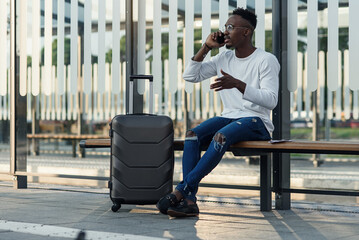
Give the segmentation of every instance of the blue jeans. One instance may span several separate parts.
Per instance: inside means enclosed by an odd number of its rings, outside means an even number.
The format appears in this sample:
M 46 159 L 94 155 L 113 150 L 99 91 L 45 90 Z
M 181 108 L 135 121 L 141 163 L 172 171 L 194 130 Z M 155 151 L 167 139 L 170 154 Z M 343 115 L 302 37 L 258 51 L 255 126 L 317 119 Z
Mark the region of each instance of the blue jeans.
M 196 202 L 196 195 L 198 190 L 198 186 L 201 180 L 213 170 L 219 163 L 229 146 L 240 141 L 261 140 L 269 140 L 271 137 L 262 121 L 259 117 L 249 117 L 236 119 L 232 119 L 220 117 L 215 117 L 205 121 L 193 129 L 189 130 L 194 133 L 192 137 L 186 137 L 185 142 L 182 162 L 183 180 L 177 185 L 176 189 L 181 192 L 184 198 Z M 201 157 L 201 146 L 210 144 L 205 154 Z M 221 141 L 217 141 L 219 136 L 221 136 Z M 219 134 L 216 139 L 216 134 Z

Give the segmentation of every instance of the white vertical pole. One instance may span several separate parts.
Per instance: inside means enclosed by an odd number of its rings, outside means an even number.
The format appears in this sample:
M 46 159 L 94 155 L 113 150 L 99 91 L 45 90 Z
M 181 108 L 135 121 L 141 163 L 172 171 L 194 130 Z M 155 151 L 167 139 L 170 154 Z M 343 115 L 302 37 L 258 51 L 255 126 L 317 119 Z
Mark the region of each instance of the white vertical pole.
M 178 59 L 178 80 L 179 78 L 178 84 L 177 101 L 177 120 L 182 120 L 183 118 L 183 109 L 184 103 L 182 95 L 183 88 L 184 86 L 184 82 L 182 78 L 183 66 L 182 68 L 183 64 L 182 59 Z
M 4 98 L 5 102 L 7 99 L 8 107 L 4 109 L 6 109 L 5 118 L 5 119 L 10 120 L 10 115 L 11 109 L 10 111 L 11 96 L 10 91 L 11 91 L 10 87 L 8 87 L 8 90 L 6 100 Z M 7 82 L 8 86 L 10 86 L 11 82 L 10 83 L 11 77 L 11 69 L 9 69 L 11 68 L 7 69 L 8 74 L 7 78 Z
M 359 102 L 358 104 L 359 99 L 358 98 L 359 90 L 354 90 L 353 93 L 353 117 L 354 119 L 358 119 L 359 117 Z
M 45 1 L 45 18 L 44 23 L 45 27 L 44 40 L 44 62 L 45 60 L 44 67 L 44 75 L 42 75 L 42 86 L 44 87 L 41 92 L 48 96 L 51 94 L 51 89 L 52 80 L 51 82 L 52 72 L 51 74 L 52 68 L 52 15 L 53 11 L 52 6 L 52 1 Z
M 211 31 L 211 0 L 202 0 L 202 43 L 203 45 Z M 207 108 L 208 110 L 210 104 L 207 97 L 210 90 L 210 79 L 207 79 L 201 82 L 202 92 L 202 118 L 205 119 L 207 118 Z M 204 60 L 205 61 L 209 60 L 210 58 L 210 54 L 207 54 L 207 55 Z
M 294 92 L 297 88 L 297 75 L 298 77 L 297 69 L 298 71 L 297 65 L 299 64 L 297 60 L 298 58 L 297 50 L 298 48 L 298 25 L 297 21 L 298 9 L 298 2 L 296 1 L 289 1 L 288 4 L 288 30 L 287 34 L 288 42 L 288 59 L 291 59 L 288 62 L 287 78 L 288 90 Z M 299 93 L 302 90 L 300 89 Z
M 119 15 L 121 8 L 120 3 L 121 2 L 117 0 L 113 0 L 113 24 L 112 33 L 113 37 L 112 42 L 113 40 L 112 59 L 112 66 L 111 70 L 112 76 L 112 89 L 111 89 L 113 94 L 118 95 L 120 91 L 120 13 Z
M 61 119 L 64 120 L 66 120 L 67 116 L 66 115 L 66 97 L 64 93 L 61 97 L 62 97 L 62 112 L 61 116 L 62 115 Z M 68 76 L 67 75 L 67 66 L 64 66 L 63 70 L 64 74 L 63 73 L 64 77 L 64 92 L 68 91 L 67 87 L 66 87 L 68 82 L 67 80 Z
M 64 10 L 65 12 L 64 5 L 64 0 L 59 0 L 58 3 L 57 33 L 57 80 L 58 78 L 57 87 L 57 93 L 62 96 L 65 92 L 64 75 Z
M 92 0 L 87 0 L 85 1 L 84 10 L 84 71 L 83 76 L 84 74 L 84 78 L 83 82 L 84 82 L 83 90 L 86 95 L 90 94 L 92 90 L 92 75 L 91 54 L 91 34 L 92 22 L 91 24 L 92 18 Z
M 333 119 L 333 93 L 328 87 L 327 92 L 327 102 L 328 100 L 327 109 L 327 119 Z
M 169 106 L 168 102 L 169 98 L 169 89 L 168 91 L 169 85 L 169 60 L 165 59 L 167 60 L 164 60 L 164 71 L 165 69 L 164 76 L 164 109 L 164 114 L 167 115 L 168 115 L 169 111 L 168 110 Z M 163 103 L 159 104 L 162 105 L 162 104 Z
M 106 63 L 105 66 L 105 94 L 104 92 L 105 98 L 105 119 L 109 119 L 110 117 L 111 109 L 111 105 L 114 103 L 110 101 L 111 99 L 110 94 L 111 96 L 111 90 L 110 92 L 111 86 L 111 82 L 109 68 L 109 63 Z
M 202 43 L 203 45 L 211 31 L 211 0 L 202 0 Z M 202 90 L 203 94 L 205 94 L 209 92 L 210 88 L 209 89 L 210 83 L 210 79 L 208 79 L 201 82 Z M 210 58 L 210 54 L 207 54 L 204 60 L 205 61 L 209 60 Z
M 302 118 L 302 114 L 303 92 L 303 53 L 299 52 L 297 54 L 297 104 L 298 118 Z
M 308 18 L 307 16 L 308 22 L 308 34 L 307 38 L 308 40 L 307 49 L 308 55 L 307 64 L 307 87 L 310 92 L 317 90 L 318 80 L 318 72 L 317 68 L 318 64 L 317 65 L 318 57 L 318 19 L 317 21 L 318 15 L 318 0 L 308 0 L 307 4 L 308 8 Z
M 67 85 L 66 89 L 67 95 L 63 95 L 67 97 L 66 102 L 67 100 L 66 107 L 66 120 L 70 120 L 71 119 L 71 115 L 70 102 L 72 94 L 71 93 L 71 65 L 72 64 L 68 65 L 66 71 L 67 69 L 67 75 L 66 82 L 67 80 Z
M 10 120 L 10 115 L 11 109 L 10 111 L 11 96 L 10 91 L 11 91 L 10 87 L 8 87 L 8 90 L 6 100 L 4 98 L 5 102 L 7 99 L 8 107 L 4 109 L 6 109 L 6 115 L 5 113 L 6 118 L 4 119 Z M 8 74 L 7 77 L 7 82 L 8 86 L 10 86 L 11 82 L 10 83 L 11 79 L 11 69 L 9 69 L 11 68 L 7 69 Z
M 178 5 L 177 1 L 169 1 L 169 34 L 169 68 L 168 70 L 172 73 L 174 73 L 174 77 L 171 77 L 171 79 L 169 79 L 169 90 L 172 94 L 176 92 L 177 90 L 178 81 L 177 76 L 177 46 L 178 42 L 177 37 L 177 17 Z M 187 6 L 190 1 L 193 6 L 193 1 L 186 0 L 186 10 L 191 9 L 193 9 L 193 7 L 187 8 Z M 186 15 L 187 17 L 187 12 Z
M 341 72 L 342 64 L 342 54 L 341 51 L 338 55 L 338 69 L 340 69 L 338 72 L 338 87 L 336 91 L 335 101 L 336 103 L 335 115 L 335 119 L 339 120 L 341 119 L 342 107 L 342 90 L 343 86 L 342 81 L 342 70 Z
M 98 0 L 98 92 L 102 95 L 105 91 L 105 56 L 105 33 L 106 13 L 106 1 L 100 0 Z
M 27 84 L 28 82 L 27 89 L 27 93 L 28 91 L 27 98 L 27 120 L 30 121 L 31 121 L 32 117 L 31 112 L 31 100 L 32 96 L 31 91 L 31 86 L 32 76 L 31 67 L 28 67 L 27 70 Z M 0 112 L 1 110 L 1 101 L 0 103 Z M 1 112 L 0 114 L 0 120 L 1 118 Z
M 349 78 L 350 76 L 350 67 L 349 52 L 350 51 L 346 50 L 344 52 L 344 115 L 346 120 L 349 119 L 350 119 L 350 95 L 351 95 Z
M 319 54 L 319 70 L 318 74 L 319 92 L 319 119 L 322 120 L 324 119 L 325 102 L 324 101 L 325 93 L 324 88 L 325 90 L 325 55 L 323 51 L 320 51 Z
M 121 89 L 122 95 L 122 112 L 125 113 L 126 111 L 126 93 L 125 95 L 126 91 L 126 80 L 125 82 L 126 76 L 126 62 L 123 62 L 122 69 L 122 78 L 123 80 L 121 82 L 122 85 Z
M 255 43 L 256 47 L 258 47 L 264 50 L 265 50 L 265 0 L 256 0 L 255 3 L 255 10 L 257 17 L 257 24 L 255 38 Z
M 154 11 L 153 18 L 153 53 L 152 72 L 154 79 L 153 78 L 154 90 L 154 94 L 160 95 L 162 91 L 162 72 L 161 51 L 161 12 L 162 14 L 161 0 L 154 0 L 154 4 L 153 7 Z
M 305 97 L 305 102 L 304 100 L 305 108 L 305 117 L 307 118 L 311 117 L 309 115 L 311 103 L 311 93 L 308 87 L 308 73 L 307 75 L 308 69 L 307 70 L 308 62 L 308 54 L 306 51 L 304 59 L 305 67 L 303 73 Z
M 99 108 L 100 102 L 98 88 L 98 64 L 94 64 L 93 67 L 94 72 L 93 73 L 93 79 L 94 85 L 93 94 L 94 98 L 93 101 L 94 103 L 93 108 L 93 112 L 94 118 L 95 120 L 99 120 Z
M 19 91 L 21 96 L 25 96 L 27 92 L 27 1 L 25 0 L 21 0 L 20 5 L 20 42 L 20 74 Z
M 33 95 L 36 96 L 39 94 L 40 88 L 40 65 L 39 67 L 40 61 L 40 8 L 40 0 L 33 0 L 32 5 L 33 8 L 32 13 L 32 83 L 31 90 Z
M 293 114 L 295 110 L 294 106 L 295 104 L 294 105 L 295 101 L 295 94 L 294 92 L 290 92 L 290 120 L 293 120 L 294 116 L 293 118 Z
M 71 75 L 69 89 L 69 93 L 73 94 L 77 94 L 77 89 L 78 68 L 77 70 L 78 64 L 78 0 L 71 0 L 71 51 L 70 55 L 71 69 Z M 47 1 L 50 2 L 52 1 Z
M 42 90 L 40 95 L 41 111 L 41 118 L 39 119 L 44 120 L 45 120 L 46 110 L 46 97 Z M 41 76 L 44 76 L 44 66 L 41 66 L 40 70 L 41 74 Z M 41 84 L 41 85 L 43 89 L 43 80 Z
M 328 3 L 328 56 L 327 54 L 328 63 L 327 61 L 328 88 L 331 91 L 335 91 L 338 87 L 338 67 L 337 69 L 338 63 L 338 44 L 339 40 L 338 35 L 338 0 L 329 0 Z
M 357 0 L 349 0 L 349 65 L 349 86 L 351 90 L 359 90 L 359 69 L 358 65 L 359 59 L 359 33 L 358 28 L 359 16 L 358 11 L 359 13 L 359 1 Z
M 152 114 L 154 113 L 154 94 L 151 94 L 150 93 L 151 89 L 153 93 L 153 86 L 152 84 L 152 89 L 150 87 L 146 87 L 149 86 L 149 83 L 142 81 L 144 83 L 145 87 L 146 98 L 143 99 L 146 99 L 144 107 L 145 111 L 146 112 Z M 145 63 L 145 69 L 144 73 L 147 75 L 150 75 L 150 67 L 151 63 L 148 59 Z M 150 101 L 152 101 L 153 105 L 152 104 L 152 109 L 150 109 Z M 153 98 L 151 99 L 150 100 L 151 95 L 152 95 Z
M 56 118 L 56 113 L 55 109 L 57 108 L 56 103 L 56 95 L 57 90 L 56 83 L 57 82 L 56 77 L 56 70 L 55 66 L 52 66 L 52 76 L 51 80 L 52 82 L 51 87 L 52 85 L 51 93 L 50 98 L 51 96 L 51 120 L 55 120 Z
M 189 0 L 186 0 L 185 5 L 185 41 L 184 39 L 185 47 L 185 66 L 187 65 L 194 54 L 193 48 L 194 42 L 194 5 L 193 1 Z M 189 82 L 185 82 L 185 89 L 187 93 L 191 94 L 193 91 L 193 86 L 194 84 Z
M 0 96 L 5 96 L 7 93 L 7 51 L 8 51 L 7 47 L 3 47 L 2 49 L 2 53 L 0 55 Z M 7 46 L 7 1 L 0 1 L 0 46 Z M 1 113 L 0 116 L 1 118 Z
M 146 1 L 144 0 L 138 0 L 138 30 L 137 28 L 138 33 L 138 37 L 137 42 L 138 40 L 137 49 L 137 73 L 140 74 L 145 74 L 145 62 L 146 48 L 145 50 L 146 40 Z M 145 91 L 145 82 L 143 81 L 138 81 L 137 84 L 137 90 L 139 94 L 143 95 Z

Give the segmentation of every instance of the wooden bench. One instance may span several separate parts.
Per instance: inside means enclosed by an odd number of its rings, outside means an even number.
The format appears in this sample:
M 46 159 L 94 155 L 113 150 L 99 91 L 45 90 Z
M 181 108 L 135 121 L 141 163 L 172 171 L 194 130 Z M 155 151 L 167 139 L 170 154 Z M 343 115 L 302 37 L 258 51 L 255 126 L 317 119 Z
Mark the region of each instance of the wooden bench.
M 290 192 L 291 189 L 284 189 L 280 185 L 272 189 L 271 183 L 272 179 L 271 168 L 275 163 L 273 162 L 278 160 L 271 157 L 275 153 L 295 153 L 318 154 L 336 154 L 359 155 L 359 142 L 353 143 L 318 141 L 287 141 L 275 143 L 271 143 L 267 141 L 242 141 L 244 142 L 239 142 L 231 146 L 228 150 L 232 152 L 236 156 L 251 156 L 260 155 L 260 211 L 270 211 L 272 208 L 272 191 L 276 193 L 276 202 L 280 200 L 277 194 L 281 195 L 283 191 Z M 111 143 L 110 139 L 89 139 L 87 140 L 83 140 L 79 143 L 81 148 L 109 148 Z M 178 151 L 183 150 L 184 144 L 184 140 L 174 140 L 174 149 Z M 273 178 L 275 174 L 276 179 L 281 179 L 283 173 L 273 168 Z M 342 194 L 335 192 L 335 195 L 352 195 L 359 196 L 359 192 L 350 193 L 346 192 Z M 290 173 L 288 173 L 290 178 Z
M 104 139 L 108 138 L 108 136 L 106 136 L 87 134 L 78 135 L 72 134 L 63 134 L 65 133 L 59 134 L 52 134 L 41 133 L 37 134 L 27 134 L 27 138 L 31 140 L 49 139 L 64 140 L 68 140 L 72 141 L 72 156 L 76 158 L 77 154 L 81 157 L 85 157 L 85 153 L 84 149 L 77 149 L 78 143 L 79 141 L 87 139 L 87 140 Z M 37 156 L 39 153 L 39 145 L 36 141 L 33 144 L 33 150 L 32 150 Z

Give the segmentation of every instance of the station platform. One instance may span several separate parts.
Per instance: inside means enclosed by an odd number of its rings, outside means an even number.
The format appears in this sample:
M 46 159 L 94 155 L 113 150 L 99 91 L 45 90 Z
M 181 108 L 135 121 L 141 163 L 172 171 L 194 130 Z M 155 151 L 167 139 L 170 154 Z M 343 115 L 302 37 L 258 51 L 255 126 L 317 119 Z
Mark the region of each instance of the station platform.
M 244 239 L 359 239 L 359 206 L 348 206 L 340 204 L 328 204 L 305 201 L 293 201 L 291 210 L 274 210 L 270 212 L 259 212 L 259 200 L 258 196 L 246 197 L 226 197 L 221 194 L 209 191 L 200 193 L 198 203 L 200 210 L 200 216 L 191 218 L 171 218 L 158 212 L 154 205 L 125 205 L 117 212 L 111 212 L 112 203 L 108 194 L 108 189 L 100 188 L 29 183 L 28 189 L 14 189 L 11 182 L 4 181 L 0 183 L 0 234 L 1 240 L 24 239 L 28 240 L 57 239 L 145 239 Z

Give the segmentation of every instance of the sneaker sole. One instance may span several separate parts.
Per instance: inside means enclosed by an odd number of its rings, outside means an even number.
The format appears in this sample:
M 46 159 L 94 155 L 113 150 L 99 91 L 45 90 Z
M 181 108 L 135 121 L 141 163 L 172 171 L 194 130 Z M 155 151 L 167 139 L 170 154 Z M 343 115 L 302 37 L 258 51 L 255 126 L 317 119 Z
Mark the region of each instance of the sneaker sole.
M 186 213 L 174 211 L 169 209 L 167 212 L 167 216 L 168 215 L 172 217 L 195 217 L 199 215 L 199 213 Z

